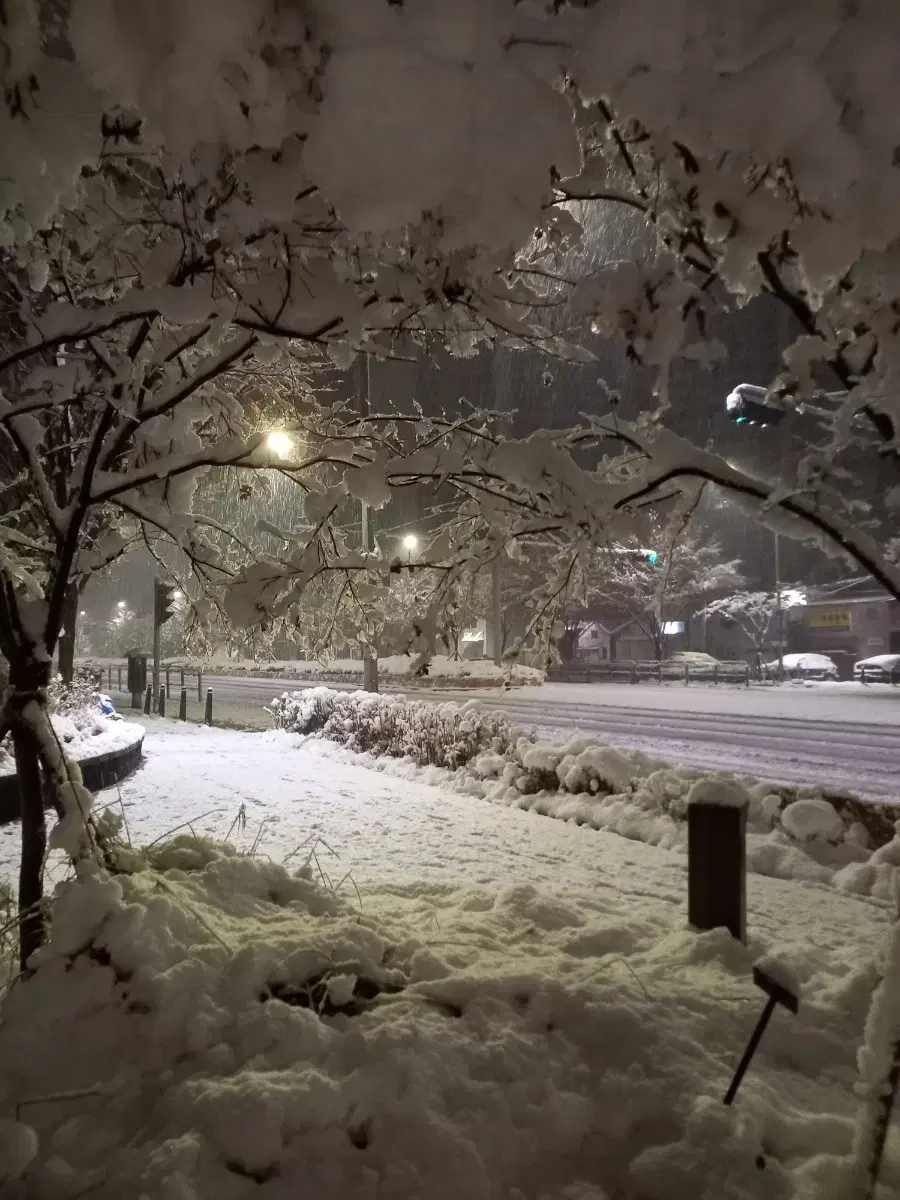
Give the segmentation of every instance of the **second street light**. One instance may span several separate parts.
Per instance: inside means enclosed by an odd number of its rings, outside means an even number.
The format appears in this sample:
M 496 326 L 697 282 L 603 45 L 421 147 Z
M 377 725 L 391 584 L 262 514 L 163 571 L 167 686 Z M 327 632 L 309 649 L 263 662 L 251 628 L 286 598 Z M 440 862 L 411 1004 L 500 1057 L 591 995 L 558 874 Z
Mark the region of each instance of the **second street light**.
M 291 457 L 294 447 L 294 440 L 290 433 L 284 430 L 276 430 L 270 431 L 265 440 L 265 445 L 275 456 L 281 459 L 286 459 Z
M 403 539 L 403 546 L 406 552 L 407 558 L 407 564 L 410 565 L 419 545 L 419 538 L 414 534 L 407 534 Z

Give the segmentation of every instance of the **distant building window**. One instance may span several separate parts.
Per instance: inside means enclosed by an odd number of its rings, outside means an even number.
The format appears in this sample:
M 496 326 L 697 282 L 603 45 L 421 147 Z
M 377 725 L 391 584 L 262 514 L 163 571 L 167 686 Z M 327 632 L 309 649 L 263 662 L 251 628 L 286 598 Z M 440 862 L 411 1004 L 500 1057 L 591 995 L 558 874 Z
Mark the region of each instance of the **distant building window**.
M 665 636 L 671 636 L 683 633 L 685 628 L 685 621 L 668 621 L 662 623 L 662 631 Z

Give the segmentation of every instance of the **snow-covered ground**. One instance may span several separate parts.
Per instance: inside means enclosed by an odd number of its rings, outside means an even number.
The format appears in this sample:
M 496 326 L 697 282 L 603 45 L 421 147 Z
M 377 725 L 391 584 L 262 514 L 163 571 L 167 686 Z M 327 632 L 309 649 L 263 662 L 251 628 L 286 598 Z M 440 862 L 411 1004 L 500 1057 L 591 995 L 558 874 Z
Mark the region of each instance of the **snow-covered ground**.
M 748 881 L 749 948 L 719 932 L 697 935 L 685 929 L 685 864 L 683 855 L 369 769 L 347 752 L 282 733 L 252 734 L 150 722 L 146 765 L 120 788 L 130 836 L 137 845 L 181 827 L 188 840 L 148 871 L 104 884 L 87 879 L 63 893 L 45 966 L 7 1001 L 0 1033 L 0 1117 L 23 1102 L 19 1118 L 35 1128 L 40 1150 L 22 1197 L 73 1197 L 89 1184 L 97 1197 L 273 1198 L 307 1192 L 324 1200 L 461 1200 L 800 1200 L 845 1195 L 842 1155 L 849 1153 L 855 1109 L 855 1055 L 890 914 L 881 905 L 811 883 L 751 876 Z M 749 968 L 764 953 L 793 968 L 803 989 L 800 1014 L 777 1012 L 732 1109 L 720 1102 L 762 1004 Z M 325 973 L 317 1016 L 303 1003 L 259 1003 L 263 993 Z M 224 858 L 199 846 L 194 835 L 227 833 L 245 854 Z M 360 978 L 404 989 L 357 1006 Z M 892 1196 L 900 1186 L 897 1146 L 891 1144 L 884 1173 Z M 290 869 L 308 863 L 313 883 L 290 879 L 276 864 L 287 857 Z M 104 954 L 63 971 L 89 938 Z M 18 840 L 7 830 L 0 837 L 7 873 Z M 32 1136 L 18 1126 L 7 1135 L 20 1146 Z

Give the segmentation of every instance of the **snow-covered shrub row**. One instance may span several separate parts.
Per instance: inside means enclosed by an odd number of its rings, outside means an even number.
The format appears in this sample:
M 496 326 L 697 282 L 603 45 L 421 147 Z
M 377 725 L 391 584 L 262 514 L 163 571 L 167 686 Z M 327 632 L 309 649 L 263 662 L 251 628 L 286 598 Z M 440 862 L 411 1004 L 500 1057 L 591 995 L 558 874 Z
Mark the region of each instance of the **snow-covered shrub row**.
M 777 785 L 755 779 L 676 766 L 635 751 L 624 752 L 603 743 L 599 735 L 576 736 L 561 744 L 541 742 L 477 703 L 435 705 L 368 693 L 341 693 L 325 687 L 281 695 L 270 707 L 278 726 L 300 734 L 325 738 L 356 752 L 373 754 L 373 766 L 403 773 L 411 762 L 415 771 L 437 767 L 454 772 L 453 786 L 467 794 L 671 849 L 686 849 L 688 809 L 693 791 L 719 781 L 746 798 L 748 809 L 748 864 L 756 873 L 786 878 L 804 878 L 832 883 L 846 890 L 889 899 L 894 866 L 900 866 L 900 840 L 896 812 L 888 806 L 866 803 L 847 796 L 824 796 L 820 790 Z
M 85 860 L 55 894 L 49 943 L 4 999 L 0 1024 L 0 1192 L 26 1200 L 162 1198 L 248 1200 L 258 1196 L 377 1200 L 604 1200 L 606 1196 L 713 1197 L 717 1200 L 808 1200 L 843 1167 L 839 1157 L 820 1163 L 821 1151 L 847 1156 L 850 1136 L 846 1049 L 861 1028 L 873 971 L 865 954 L 832 963 L 814 947 L 803 948 L 804 1023 L 802 1046 L 776 1064 L 753 1065 L 765 1083 L 749 1090 L 738 1111 L 720 1104 L 732 1059 L 743 1044 L 754 954 L 782 949 L 765 943 L 752 952 L 720 931 L 692 935 L 671 903 L 638 894 L 623 898 L 605 889 L 547 895 L 527 882 L 496 890 L 416 882 L 413 888 L 366 889 L 361 910 L 298 872 L 186 836 L 142 853 L 123 849 L 114 874 Z
M 281 695 L 269 708 L 278 727 L 302 734 L 324 737 L 356 751 L 412 759 L 419 766 L 436 766 L 451 770 L 464 766 L 486 751 L 499 756 L 509 753 L 516 732 L 501 715 L 484 713 L 474 705 L 425 705 L 407 702 L 400 698 L 364 693 L 345 693 L 321 687 Z

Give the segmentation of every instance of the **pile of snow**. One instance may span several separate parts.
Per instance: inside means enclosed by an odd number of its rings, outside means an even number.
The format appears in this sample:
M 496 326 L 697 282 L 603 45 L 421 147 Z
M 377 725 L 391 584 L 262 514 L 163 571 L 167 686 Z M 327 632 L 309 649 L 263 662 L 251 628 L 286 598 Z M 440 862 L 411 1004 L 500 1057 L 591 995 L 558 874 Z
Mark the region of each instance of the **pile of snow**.
M 105 715 L 98 710 L 83 709 L 72 713 L 51 713 L 50 722 L 60 748 L 70 760 L 81 761 L 133 745 L 143 737 L 145 731 L 141 725 L 116 717 Z M 0 775 L 15 773 L 15 766 L 12 754 L 0 745 Z
M 890 899 L 894 867 L 900 865 L 896 810 L 846 796 L 826 798 L 820 789 L 779 786 L 747 777 L 675 766 L 636 751 L 623 751 L 606 744 L 598 734 L 575 736 L 562 743 L 544 741 L 509 724 L 501 714 L 492 714 L 477 702 L 431 706 L 394 696 L 339 692 L 324 687 L 281 695 L 269 708 L 280 727 L 302 735 L 328 739 L 354 753 L 363 753 L 377 770 L 422 773 L 425 779 L 487 800 L 670 849 L 686 851 L 688 806 L 699 801 L 747 805 L 747 865 L 759 874 L 832 883 L 848 891 Z
M 750 978 L 759 955 L 785 957 L 779 940 L 745 948 L 722 932 L 692 934 L 668 900 L 595 888 L 546 893 L 526 883 L 496 889 L 423 883 L 366 890 L 359 908 L 312 884 L 310 877 L 197 838 L 181 838 L 142 854 L 124 852 L 116 876 L 85 860 L 56 893 L 49 943 L 3 1001 L 0 1031 L 0 1169 L 21 1197 L 168 1197 L 201 1200 L 305 1195 L 324 1200 L 460 1200 L 599 1200 L 628 1194 L 647 1200 L 813 1200 L 846 1174 L 855 1113 L 854 1057 L 871 989 L 877 945 L 850 946 L 845 957 L 806 944 L 795 958 L 805 994 L 799 1018 L 777 1013 L 733 1109 L 721 1105 L 730 1074 L 758 1014 L 761 998 Z M 896 1185 L 896 1168 L 887 1164 L 885 1184 Z

